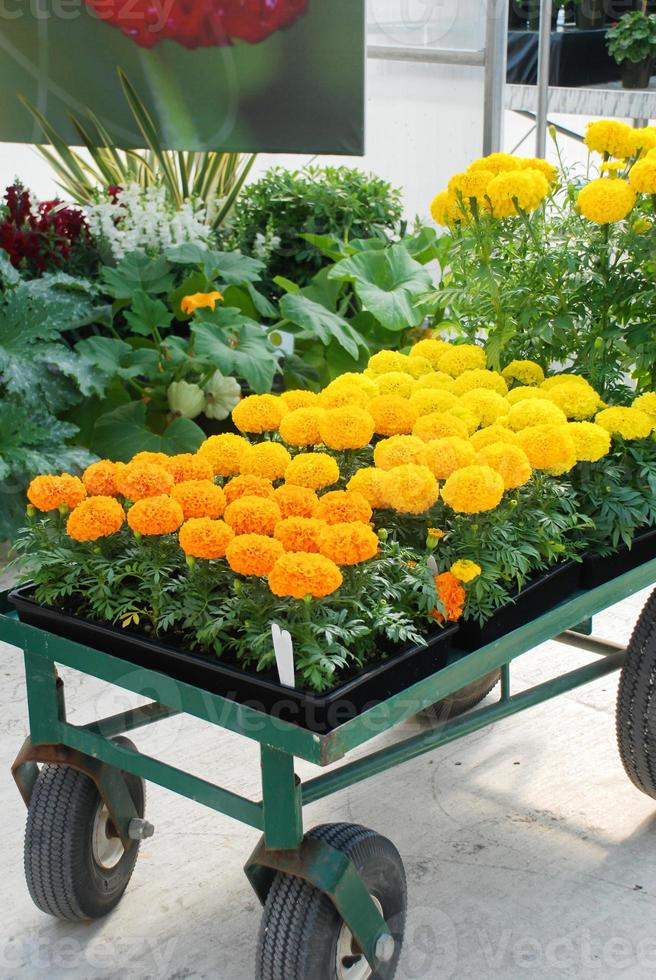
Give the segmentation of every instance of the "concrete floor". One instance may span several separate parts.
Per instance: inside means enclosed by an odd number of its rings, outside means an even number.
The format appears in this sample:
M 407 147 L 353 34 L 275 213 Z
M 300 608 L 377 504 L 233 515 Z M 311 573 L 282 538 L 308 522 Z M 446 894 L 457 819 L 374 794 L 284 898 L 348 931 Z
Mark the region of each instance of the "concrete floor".
M 308 808 L 306 825 L 338 820 L 363 823 L 391 837 L 403 856 L 408 874 L 410 915 L 399 980 L 443 978 L 581 978 L 652 978 L 656 971 L 656 804 L 633 788 L 622 769 L 615 746 L 614 715 L 616 680 L 613 676 L 533 709 Z M 88 926 L 67 926 L 39 913 L 29 899 L 21 871 L 24 807 L 8 775 L 8 767 L 27 730 L 21 655 L 7 645 L 0 650 L 3 693 L 0 798 L 3 827 L 0 867 L 4 929 L 0 944 L 0 978 L 126 978 L 252 980 L 260 912 L 241 870 L 258 834 L 154 786 L 149 787 L 148 815 L 156 827 L 155 837 L 145 843 L 130 886 L 120 906 L 107 920 Z M 140 748 L 256 798 L 258 759 L 252 744 L 190 719 L 175 718 L 134 736 Z M 70 719 L 84 721 L 121 710 L 134 700 L 86 677 L 66 672 Z M 558 644 L 546 644 L 517 662 L 514 682 L 519 690 L 590 658 Z M 625 641 L 647 595 L 643 594 L 606 612 L 595 623 L 595 633 Z M 403 730 L 416 732 L 419 723 L 411 722 Z M 301 776 L 317 771 L 298 765 Z

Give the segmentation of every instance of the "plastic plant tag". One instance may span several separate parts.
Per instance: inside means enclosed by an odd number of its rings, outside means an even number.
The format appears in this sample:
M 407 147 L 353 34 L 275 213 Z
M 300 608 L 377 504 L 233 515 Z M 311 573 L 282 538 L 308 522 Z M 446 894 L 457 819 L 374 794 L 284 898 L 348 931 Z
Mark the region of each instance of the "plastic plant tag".
M 272 637 L 279 677 L 281 684 L 294 688 L 295 686 L 295 672 L 294 663 L 293 642 L 290 633 L 286 630 L 282 630 L 280 626 L 276 623 L 271 623 L 271 629 Z
M 434 557 L 430 555 L 427 561 L 427 566 L 431 572 L 435 575 L 437 575 L 439 571 L 437 563 Z

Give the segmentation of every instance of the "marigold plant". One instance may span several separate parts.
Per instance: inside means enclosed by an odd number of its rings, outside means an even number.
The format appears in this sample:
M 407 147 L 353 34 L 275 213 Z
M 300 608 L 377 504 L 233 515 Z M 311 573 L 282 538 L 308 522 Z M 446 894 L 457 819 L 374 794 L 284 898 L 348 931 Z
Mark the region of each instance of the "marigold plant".
M 211 560 L 219 559 L 225 557 L 227 548 L 234 537 L 234 530 L 223 521 L 210 519 L 206 517 L 186 519 L 179 532 L 179 541 L 182 549 L 189 557 Z
M 125 522 L 125 513 L 119 502 L 112 496 L 95 495 L 87 498 L 78 503 L 70 513 L 68 517 L 66 527 L 68 535 L 73 539 L 80 542 L 94 541 L 118 532 Z
M 320 554 L 290 553 L 281 556 L 276 562 L 268 576 L 269 587 L 276 596 L 302 599 L 308 596 L 315 598 L 322 598 L 332 594 L 342 585 L 343 577 L 338 567 L 334 562 Z

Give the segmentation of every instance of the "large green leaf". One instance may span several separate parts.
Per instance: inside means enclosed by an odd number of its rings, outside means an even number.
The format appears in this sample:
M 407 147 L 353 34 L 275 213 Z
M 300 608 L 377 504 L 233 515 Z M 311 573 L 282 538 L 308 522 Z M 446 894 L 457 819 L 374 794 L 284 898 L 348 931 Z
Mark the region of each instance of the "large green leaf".
M 248 282 L 253 283 L 260 280 L 264 264 L 260 261 L 244 255 L 240 251 L 225 252 L 213 250 L 196 243 L 188 242 L 166 248 L 165 255 L 168 260 L 176 264 L 197 266 L 201 268 L 210 282 L 218 281 L 230 285 L 240 285 Z
M 124 315 L 133 332 L 145 336 L 156 336 L 159 330 L 168 328 L 172 322 L 173 316 L 166 305 L 160 299 L 154 299 L 142 290 L 134 292 L 131 309 L 125 311 Z
M 9 287 L 17 285 L 21 280 L 20 273 L 11 263 L 7 252 L 0 248 L 0 282 L 5 287 Z
M 364 309 L 372 313 L 386 330 L 401 332 L 422 322 L 423 312 L 415 306 L 415 299 L 431 287 L 431 276 L 421 264 L 413 259 L 403 245 L 399 243 L 387 249 L 359 253 L 338 263 L 329 273 L 329 278 L 353 283 L 357 295 Z
M 214 311 L 205 311 L 190 325 L 194 338 L 194 353 L 216 367 L 226 376 L 235 376 L 244 380 L 254 392 L 261 393 L 270 391 L 277 371 L 280 354 L 270 343 L 264 330 L 259 324 L 241 315 L 235 310 L 218 308 Z
M 359 348 L 365 344 L 359 334 L 341 317 L 303 295 L 290 293 L 281 298 L 280 307 L 282 316 L 287 320 L 303 328 L 305 338 L 316 337 L 325 347 L 332 341 L 336 342 L 355 360 L 358 356 Z
M 143 251 L 134 251 L 126 255 L 115 268 L 104 267 L 101 274 L 101 280 L 107 292 L 116 299 L 123 300 L 131 299 L 136 292 L 141 291 L 148 293 L 161 294 L 170 292 L 173 286 L 173 279 L 170 265 L 162 255 L 152 259 Z
M 146 407 L 143 402 L 135 401 L 121 406 L 99 417 L 94 427 L 92 442 L 92 450 L 100 456 L 120 461 L 126 461 L 140 451 L 164 452 L 170 455 L 186 452 L 194 452 L 206 437 L 203 431 L 196 423 L 188 419 L 180 418 L 175 420 L 160 434 L 152 432 L 146 425 Z

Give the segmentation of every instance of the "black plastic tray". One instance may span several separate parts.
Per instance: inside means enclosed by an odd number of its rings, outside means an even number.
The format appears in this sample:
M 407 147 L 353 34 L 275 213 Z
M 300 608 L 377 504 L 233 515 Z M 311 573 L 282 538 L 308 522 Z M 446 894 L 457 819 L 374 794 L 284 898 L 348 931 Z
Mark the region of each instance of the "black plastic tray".
M 434 673 L 446 664 L 457 626 L 442 628 L 435 626 L 424 647 L 408 644 L 391 653 L 388 658 L 361 669 L 339 686 L 322 695 L 281 685 L 274 671 L 257 673 L 224 663 L 213 654 L 205 655 L 184 650 L 117 627 L 101 624 L 44 606 L 33 600 L 33 586 L 27 585 L 12 591 L 8 598 L 15 607 L 22 622 L 120 658 L 140 667 L 161 672 L 167 676 L 238 702 L 320 734 L 325 734 L 354 717 Z M 156 700 L 159 692 L 153 691 L 152 695 Z
M 473 651 L 498 639 L 507 633 L 519 628 L 548 611 L 571 596 L 579 588 L 581 567 L 579 563 L 571 561 L 562 564 L 530 581 L 517 595 L 514 600 L 497 610 L 482 626 L 474 621 L 466 621 L 460 624 L 458 636 L 458 646 L 467 651 Z
M 652 526 L 636 534 L 631 548 L 624 545 L 611 554 L 604 557 L 588 552 L 584 557 L 581 581 L 582 586 L 587 589 L 595 588 L 606 583 L 616 577 L 630 571 L 649 560 L 656 558 L 656 526 Z

